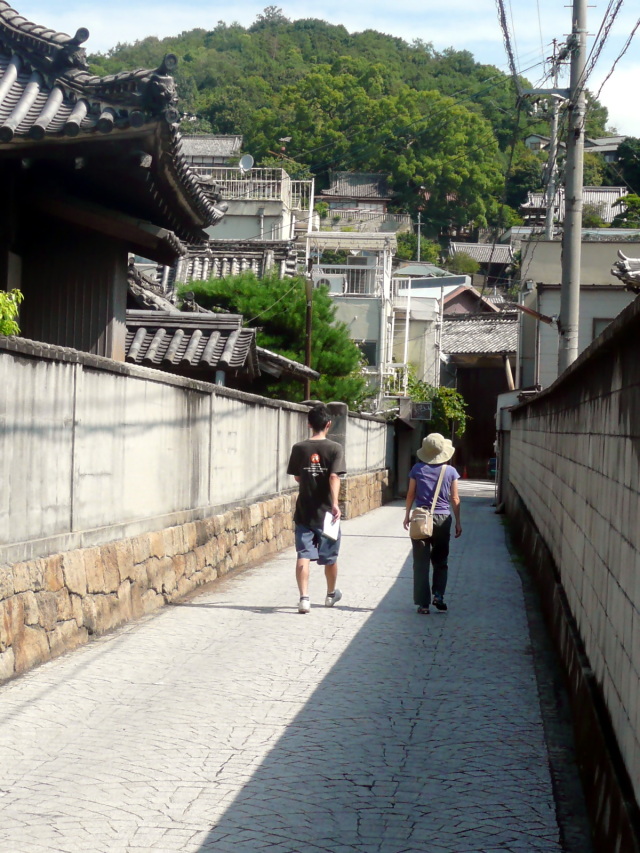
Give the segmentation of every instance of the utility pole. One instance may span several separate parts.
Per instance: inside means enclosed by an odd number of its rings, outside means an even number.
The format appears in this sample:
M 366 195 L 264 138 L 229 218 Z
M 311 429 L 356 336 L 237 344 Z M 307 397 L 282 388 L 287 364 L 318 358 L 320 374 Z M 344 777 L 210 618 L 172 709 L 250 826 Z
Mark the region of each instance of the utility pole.
M 417 261 L 420 262 L 421 258 L 421 210 L 418 213 L 418 218 L 417 241 Z
M 556 190 L 557 158 L 558 146 L 558 123 L 560 103 L 558 96 L 552 96 L 552 111 L 548 165 L 547 180 L 546 203 L 545 236 L 546 240 L 552 240 L 554 235 L 554 205 Z M 552 63 L 553 71 L 553 86 L 556 90 L 558 86 L 558 64 L 556 54 L 557 43 L 554 38 Z
M 586 62 L 587 14 L 587 0 L 573 0 L 572 31 L 569 41 L 571 52 L 571 65 L 569 113 L 565 186 L 565 214 L 562 250 L 562 272 L 559 334 L 558 373 L 563 373 L 578 356 L 578 347 L 582 226 L 585 103 L 584 84 L 584 73 Z
M 312 265 L 312 261 L 309 257 L 307 268 L 307 273 L 305 278 L 306 292 L 306 312 L 305 345 L 305 366 L 311 368 L 311 363 L 312 324 L 313 298 L 313 282 L 311 274 Z M 304 399 L 307 400 L 311 399 L 311 379 L 305 376 L 304 385 Z

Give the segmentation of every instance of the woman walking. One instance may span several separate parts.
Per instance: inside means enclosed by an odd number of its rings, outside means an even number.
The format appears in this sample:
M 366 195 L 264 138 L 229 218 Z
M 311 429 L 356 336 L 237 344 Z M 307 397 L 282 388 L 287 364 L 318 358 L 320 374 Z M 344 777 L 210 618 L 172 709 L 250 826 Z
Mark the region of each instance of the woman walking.
M 409 473 L 409 486 L 406 498 L 406 511 L 403 524 L 405 529 L 409 528 L 411 511 L 414 501 L 417 506 L 430 508 L 440 479 L 441 483 L 434 511 L 432 537 L 425 539 L 412 539 L 414 584 L 414 602 L 417 606 L 419 614 L 429 614 L 433 595 L 433 604 L 440 612 L 448 609 L 444 599 L 447 582 L 449 546 L 452 523 L 451 508 L 455 517 L 455 538 L 462 534 L 460 518 L 460 502 L 457 483 L 460 475 L 453 466 L 446 464 L 453 457 L 454 449 L 452 442 L 437 433 L 431 433 L 424 440 L 416 455 L 420 461 L 415 464 Z M 430 562 L 433 566 L 433 580 L 430 586 Z M 444 466 L 444 472 L 441 480 L 441 470 Z

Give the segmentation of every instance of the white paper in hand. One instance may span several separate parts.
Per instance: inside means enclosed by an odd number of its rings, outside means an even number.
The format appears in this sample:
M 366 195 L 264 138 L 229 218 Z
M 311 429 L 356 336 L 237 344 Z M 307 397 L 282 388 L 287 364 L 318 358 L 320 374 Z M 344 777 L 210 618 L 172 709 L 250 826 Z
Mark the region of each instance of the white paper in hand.
M 331 512 L 326 512 L 325 515 L 323 529 L 323 535 L 333 540 L 337 540 L 340 532 L 340 519 L 334 520 Z

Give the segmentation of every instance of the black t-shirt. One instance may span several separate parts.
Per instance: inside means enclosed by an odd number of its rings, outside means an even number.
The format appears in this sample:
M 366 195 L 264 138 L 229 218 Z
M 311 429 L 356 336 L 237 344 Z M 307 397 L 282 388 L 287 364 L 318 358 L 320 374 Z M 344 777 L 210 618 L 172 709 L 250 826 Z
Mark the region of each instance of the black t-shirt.
M 287 473 L 300 478 L 298 495 L 294 517 L 295 523 L 310 527 L 323 527 L 325 512 L 331 511 L 332 503 L 330 487 L 330 474 L 346 474 L 346 468 L 342 446 L 329 439 L 308 439 L 294 445 L 291 451 Z

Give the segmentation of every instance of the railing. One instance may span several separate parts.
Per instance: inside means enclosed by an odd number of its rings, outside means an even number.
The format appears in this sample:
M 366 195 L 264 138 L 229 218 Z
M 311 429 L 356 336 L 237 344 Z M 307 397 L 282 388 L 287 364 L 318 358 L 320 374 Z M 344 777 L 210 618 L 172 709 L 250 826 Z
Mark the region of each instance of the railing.
M 292 207 L 292 182 L 289 176 L 283 169 L 254 168 L 244 174 L 239 168 L 206 166 L 192 166 L 192 170 L 199 176 L 212 178 L 219 188 L 224 200 L 228 201 L 239 200 L 274 201 L 282 201 L 288 208 Z
M 383 396 L 389 397 L 398 396 L 405 396 L 407 391 L 408 371 L 409 365 L 405 364 L 394 364 L 392 365 L 386 365 L 383 371 Z
M 313 182 L 305 180 L 291 180 L 291 205 L 293 209 L 309 211 L 310 207 L 312 195 Z
M 376 275 L 376 267 L 360 265 L 337 265 L 327 266 L 323 265 L 313 267 L 313 277 L 316 282 L 324 277 L 335 276 L 342 276 L 345 280 L 342 295 L 353 296 L 379 296 L 381 292 Z
M 356 226 L 357 230 L 388 232 L 396 232 L 402 230 L 410 230 L 412 226 L 411 217 L 407 214 L 397 214 L 355 209 L 331 209 L 322 223 L 322 227 L 338 230 L 346 226 Z M 359 225 L 366 226 L 360 229 Z

